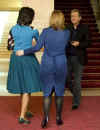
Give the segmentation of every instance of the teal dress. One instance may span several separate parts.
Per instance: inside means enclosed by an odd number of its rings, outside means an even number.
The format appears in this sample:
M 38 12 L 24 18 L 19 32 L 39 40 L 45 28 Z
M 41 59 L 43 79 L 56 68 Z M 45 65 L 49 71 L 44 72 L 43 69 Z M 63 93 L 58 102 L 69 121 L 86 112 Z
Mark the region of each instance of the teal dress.
M 26 48 L 32 47 L 32 41 L 34 37 L 37 40 L 39 36 L 38 30 L 32 29 L 31 27 L 27 26 L 21 26 L 17 24 L 18 25 L 13 26 L 10 32 L 10 35 L 13 37 L 14 43 L 13 53 L 11 55 L 9 68 L 7 84 L 7 89 L 9 93 L 21 94 L 26 93 L 38 92 L 41 91 L 42 85 L 41 81 L 40 80 L 40 66 L 35 55 L 33 54 L 31 54 L 27 56 L 16 56 L 16 51 L 19 50 L 28 49 Z M 10 46 L 9 48 L 11 48 Z

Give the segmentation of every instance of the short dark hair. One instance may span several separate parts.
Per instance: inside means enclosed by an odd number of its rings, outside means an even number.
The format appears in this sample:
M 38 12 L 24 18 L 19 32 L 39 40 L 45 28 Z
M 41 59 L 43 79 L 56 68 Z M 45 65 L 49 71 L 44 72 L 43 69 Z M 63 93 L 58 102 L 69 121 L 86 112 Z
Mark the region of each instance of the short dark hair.
M 81 18 L 81 14 L 79 10 L 80 9 L 73 9 L 72 11 L 71 9 L 71 14 L 75 12 L 77 12 Z
M 22 25 L 27 25 L 28 26 L 32 23 L 35 13 L 34 9 L 27 7 L 22 7 L 19 12 L 19 15 L 17 20 L 17 24 Z

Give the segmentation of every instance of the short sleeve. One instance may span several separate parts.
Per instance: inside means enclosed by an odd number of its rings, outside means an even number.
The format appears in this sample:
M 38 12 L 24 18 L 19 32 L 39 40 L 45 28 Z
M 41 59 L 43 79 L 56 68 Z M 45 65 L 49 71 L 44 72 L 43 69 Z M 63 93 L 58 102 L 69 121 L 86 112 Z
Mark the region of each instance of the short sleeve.
M 34 29 L 33 32 L 33 38 L 35 38 L 36 42 L 39 38 L 39 31 L 36 29 Z

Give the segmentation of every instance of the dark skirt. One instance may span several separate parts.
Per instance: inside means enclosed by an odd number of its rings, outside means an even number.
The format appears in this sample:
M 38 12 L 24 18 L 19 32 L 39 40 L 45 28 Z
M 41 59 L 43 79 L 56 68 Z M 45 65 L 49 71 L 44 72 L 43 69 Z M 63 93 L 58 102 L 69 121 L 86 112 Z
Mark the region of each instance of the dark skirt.
M 40 67 L 38 62 L 35 56 L 36 55 L 22 56 L 16 56 L 14 52 L 11 56 L 10 61 L 8 76 L 7 85 L 7 89 L 9 93 L 21 94 L 26 93 L 38 92 L 41 91 L 42 87 L 42 84 L 40 80 Z

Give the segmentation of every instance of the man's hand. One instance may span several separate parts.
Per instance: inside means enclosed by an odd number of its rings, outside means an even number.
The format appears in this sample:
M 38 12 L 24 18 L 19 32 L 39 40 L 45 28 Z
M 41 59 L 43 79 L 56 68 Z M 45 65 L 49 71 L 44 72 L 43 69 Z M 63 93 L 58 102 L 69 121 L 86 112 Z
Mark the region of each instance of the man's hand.
M 19 56 L 23 56 L 24 55 L 24 51 L 22 50 L 18 50 L 20 51 L 16 51 L 16 55 Z
M 73 40 L 72 45 L 75 47 L 79 46 L 80 43 L 78 41 L 74 41 Z

